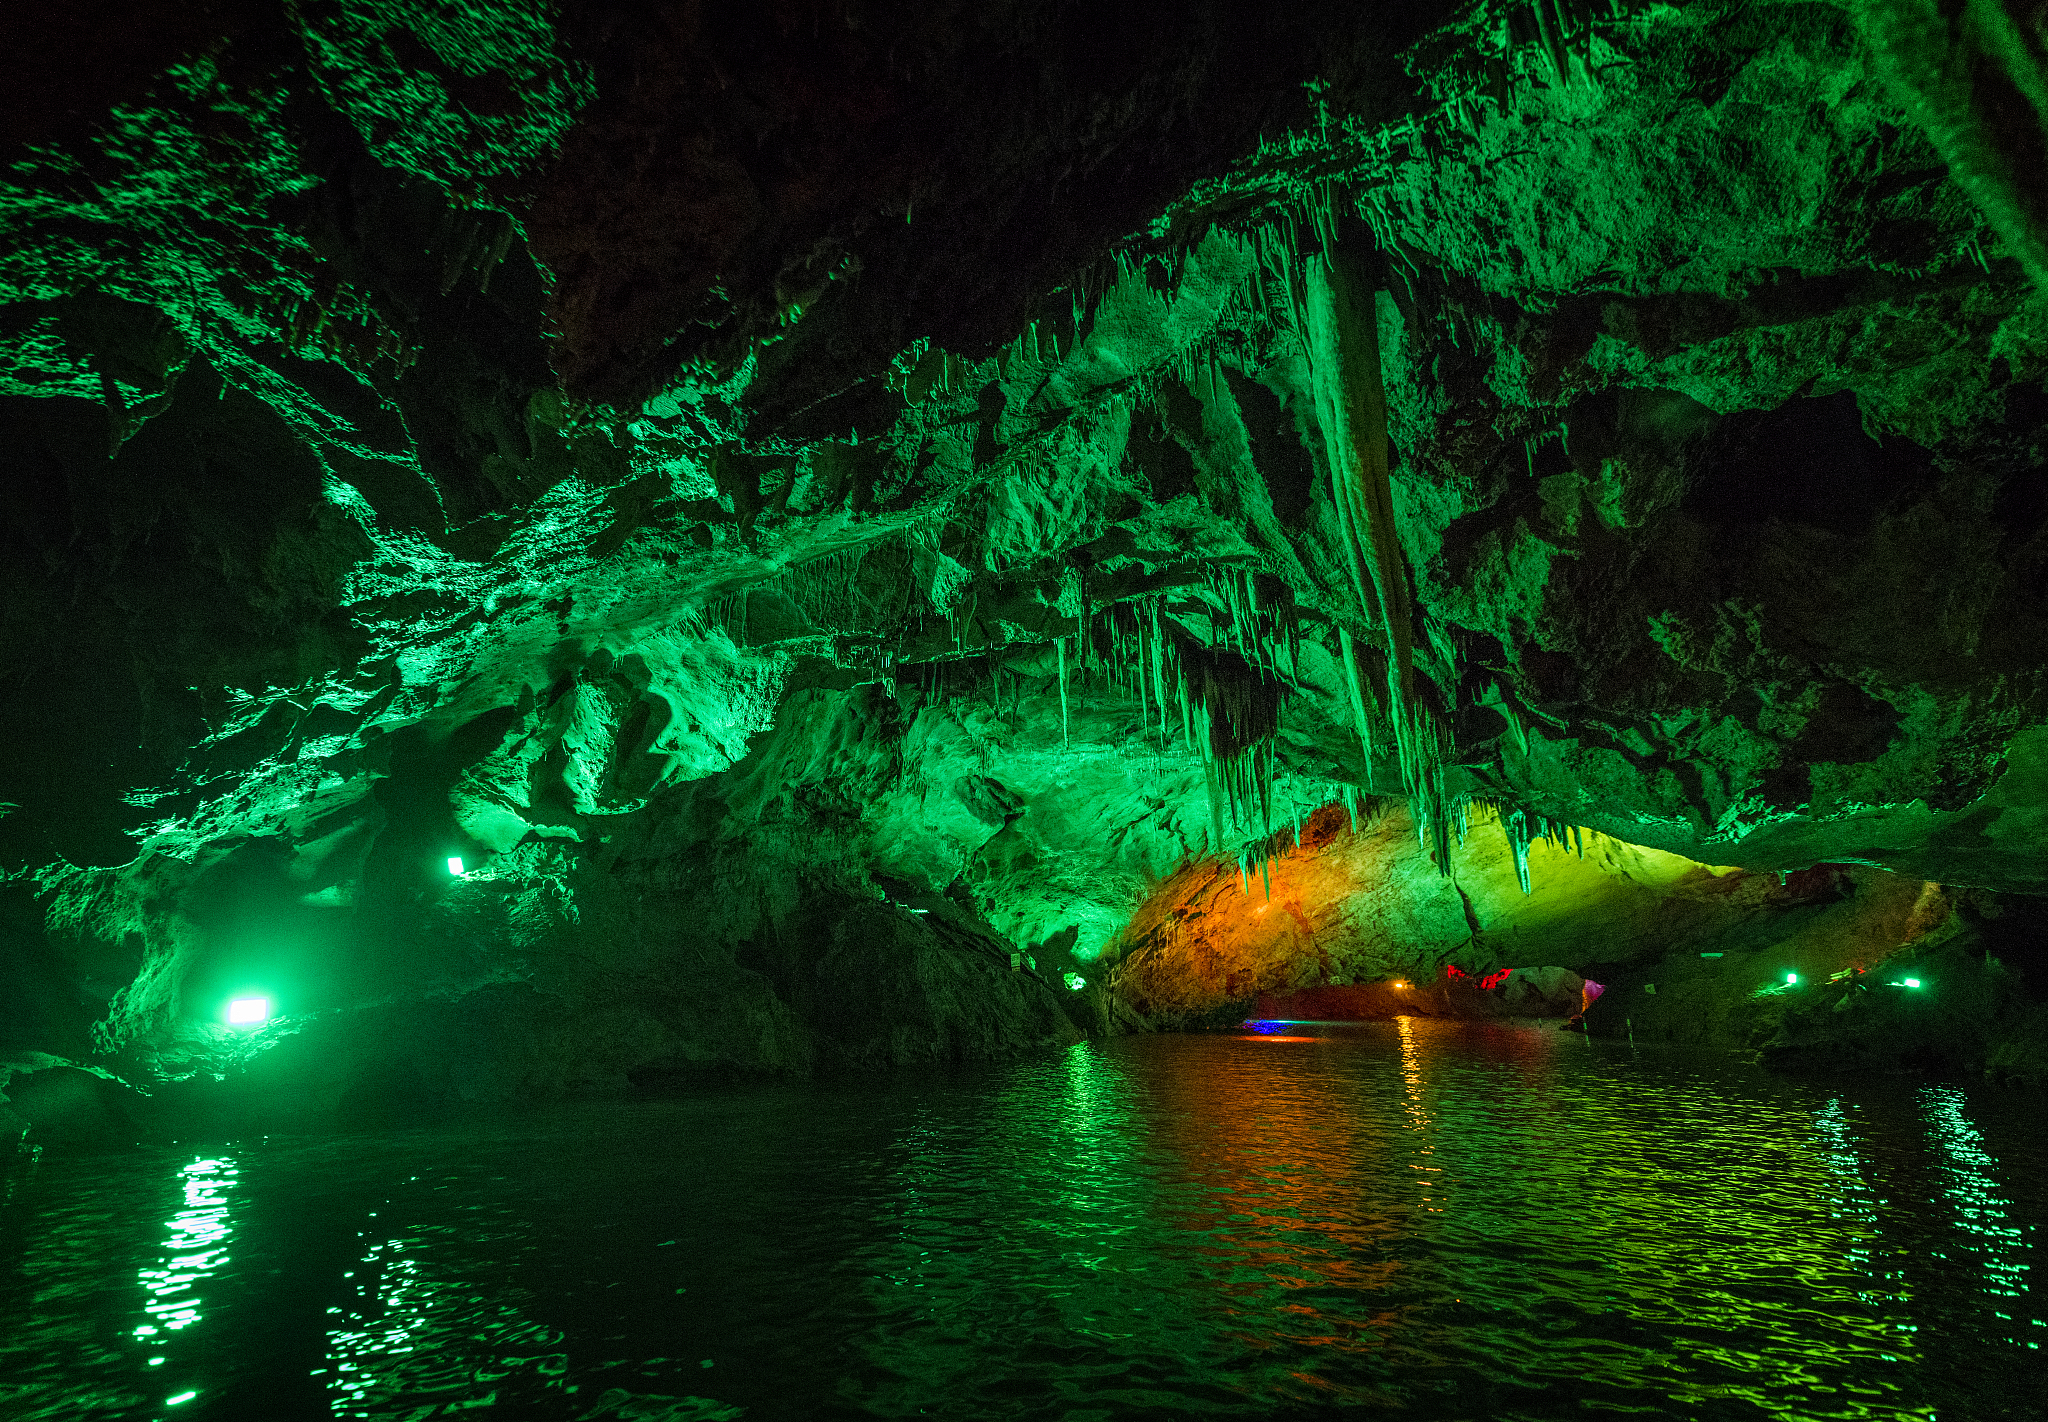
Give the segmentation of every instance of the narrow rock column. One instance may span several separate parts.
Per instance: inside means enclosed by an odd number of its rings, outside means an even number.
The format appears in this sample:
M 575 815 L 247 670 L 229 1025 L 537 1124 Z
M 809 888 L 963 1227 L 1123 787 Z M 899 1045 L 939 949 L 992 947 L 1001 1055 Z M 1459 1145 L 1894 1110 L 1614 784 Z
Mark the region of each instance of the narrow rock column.
M 1357 593 L 1368 616 L 1377 615 L 1388 649 L 1389 709 L 1404 779 L 1426 840 L 1436 845 L 1439 865 L 1448 866 L 1448 817 L 1443 813 L 1438 729 L 1415 693 L 1415 604 L 1400 545 L 1391 491 L 1385 398 L 1372 286 L 1344 248 L 1326 240 L 1323 251 L 1304 258 L 1301 327 L 1310 358 L 1312 386 Z
M 1369 615 L 1377 612 L 1387 639 L 1402 702 L 1412 690 L 1413 615 L 1391 500 L 1386 412 L 1377 329 L 1370 288 L 1343 255 L 1326 252 L 1305 259 L 1304 327 L 1311 360 L 1313 391 L 1361 604 Z

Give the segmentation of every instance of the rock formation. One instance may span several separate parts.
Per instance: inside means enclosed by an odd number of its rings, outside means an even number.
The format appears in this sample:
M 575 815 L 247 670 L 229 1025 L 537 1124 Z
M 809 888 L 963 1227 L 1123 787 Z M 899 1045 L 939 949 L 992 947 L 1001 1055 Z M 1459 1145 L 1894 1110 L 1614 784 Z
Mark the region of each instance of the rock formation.
M 327 0 L 192 8 L 107 35 L 68 11 L 14 21 L 0 267 L 7 735 L 0 737 L 0 1050 L 84 1061 L 200 1110 L 363 1107 L 632 1088 L 729 1072 L 935 1061 L 1195 1018 L 1262 992 L 1513 966 L 1611 973 L 1636 998 L 1592 1024 L 1876 1061 L 1918 1031 L 1877 1013 L 1746 1017 L 1762 963 L 1801 941 L 1828 974 L 1940 950 L 1989 995 L 1968 1050 L 1891 1056 L 2039 1077 L 2037 895 L 2048 892 L 2048 208 L 2048 87 L 2038 15 L 2012 0 L 1736 4 L 1497 0 L 1409 5 L 776 5 Z M 1164 950 L 1158 928 L 1205 893 L 1253 905 L 1274 874 L 1297 938 L 1229 926 L 1218 982 Z M 222 1006 L 245 991 L 271 1001 L 267 1026 L 228 1029 Z M 1709 983 L 1700 944 L 1719 934 L 1748 968 Z

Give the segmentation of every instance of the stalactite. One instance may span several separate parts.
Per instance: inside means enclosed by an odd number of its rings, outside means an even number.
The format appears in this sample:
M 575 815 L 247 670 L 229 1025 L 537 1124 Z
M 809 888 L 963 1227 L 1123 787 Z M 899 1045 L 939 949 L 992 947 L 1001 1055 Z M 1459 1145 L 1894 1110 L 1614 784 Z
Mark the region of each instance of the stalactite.
M 1303 831 L 1301 807 L 1290 791 L 1286 808 L 1275 807 L 1280 706 L 1299 666 L 1298 631 L 1291 599 L 1261 600 L 1255 575 L 1240 566 L 1211 573 L 1200 592 L 1146 594 L 1101 608 L 1086 627 L 1105 685 L 1119 688 L 1138 701 L 1144 724 L 1150 725 L 1156 708 L 1163 750 L 1177 706 L 1184 746 L 1201 760 L 1210 807 L 1209 839 L 1214 853 L 1246 833 L 1271 838 L 1278 821 L 1299 845 Z M 1166 605 L 1176 597 L 1205 604 L 1214 625 L 1212 637 L 1196 638 L 1167 615 Z M 1065 637 L 1054 639 L 1062 686 L 1063 740 L 1070 740 Z M 1332 786 L 1331 797 L 1345 796 L 1356 825 L 1356 786 Z
M 1521 890 L 1525 895 L 1531 893 L 1532 888 L 1528 857 L 1530 841 L 1525 813 L 1519 809 L 1502 819 L 1503 827 L 1510 845 Z
M 1167 644 L 1160 625 L 1159 599 L 1148 599 L 1146 613 L 1150 630 L 1155 699 L 1159 709 L 1161 742 L 1163 746 L 1169 735 L 1167 711 Z
M 1357 653 L 1349 629 L 1339 628 L 1340 651 L 1353 718 L 1363 753 L 1366 777 L 1370 778 L 1374 749 L 1370 720 L 1358 667 Z
M 1403 779 L 1427 847 L 1443 872 L 1449 872 L 1449 836 L 1443 785 L 1444 731 L 1418 692 L 1416 660 L 1417 620 L 1392 499 L 1385 404 L 1376 318 L 1370 288 L 1335 241 L 1334 221 L 1326 203 L 1312 211 L 1324 249 L 1303 259 L 1302 336 L 1310 357 L 1317 412 L 1324 433 L 1354 592 L 1369 615 L 1375 615 L 1387 647 L 1388 708 Z M 1356 677 L 1356 646 L 1347 646 L 1350 676 Z
M 1062 741 L 1063 747 L 1069 744 L 1069 707 L 1067 683 L 1067 662 L 1065 650 L 1065 637 L 1056 639 L 1058 662 L 1058 679 L 1062 724 Z
M 1524 893 L 1532 892 L 1532 877 L 1528 861 L 1529 847 L 1538 840 L 1546 840 L 1561 851 L 1573 853 L 1583 860 L 1589 833 L 1584 827 L 1555 820 L 1525 807 L 1491 800 L 1467 797 L 1457 806 L 1460 817 L 1467 816 L 1473 804 L 1485 806 L 1495 812 L 1515 859 L 1518 878 Z

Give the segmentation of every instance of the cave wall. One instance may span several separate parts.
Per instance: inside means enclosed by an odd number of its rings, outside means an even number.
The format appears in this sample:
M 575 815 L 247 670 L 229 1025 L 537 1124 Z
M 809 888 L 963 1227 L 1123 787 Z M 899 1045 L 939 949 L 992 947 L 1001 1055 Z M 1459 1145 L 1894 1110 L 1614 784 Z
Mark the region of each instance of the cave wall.
M 1405 808 L 1388 805 L 1357 819 L 1336 805 L 1315 814 L 1257 871 L 1209 861 L 1191 863 L 1157 887 L 1093 970 L 1105 1019 L 1123 1031 L 1233 1029 L 1258 1019 L 1367 1020 L 1419 1015 L 1481 1020 L 1582 1018 L 1590 1034 L 1636 1045 L 1752 1052 L 1779 1066 L 1819 1071 L 1962 1072 L 2039 1085 L 2048 1030 L 2048 911 L 2037 897 L 1960 890 L 1867 866 L 1823 864 L 1788 873 L 1709 866 L 1597 835 L 1535 840 L 1518 866 L 1514 844 L 1493 815 L 1474 815 L 1446 876 L 1431 861 Z M 1589 978 L 1604 990 L 1588 1000 L 1580 987 Z
M 1713 867 L 1599 835 L 1533 842 L 1518 867 L 1514 846 L 1495 813 L 1473 814 L 1446 876 L 1433 863 L 1406 809 L 1387 804 L 1356 821 L 1340 806 L 1322 810 L 1258 870 L 1207 862 L 1191 863 L 1149 898 L 1113 947 L 1115 992 L 1136 1027 L 1244 1017 L 1254 998 L 1304 989 L 1407 982 L 1421 992 L 1445 981 L 1447 969 L 1474 979 L 1500 971 L 1568 965 L 1602 970 L 1695 959 L 1701 951 L 1733 956 L 1716 990 L 1738 996 L 1782 980 L 1786 971 L 1823 979 L 1853 964 L 1876 964 L 1949 920 L 1952 906 L 1939 885 L 1858 866 L 1821 866 L 1794 874 Z M 1701 1040 L 1714 1035 L 1695 1003 L 1675 1014 Z M 1378 998 L 1390 1016 L 1412 998 Z
M 1010 1048 L 1116 1022 L 1106 980 L 1182 888 L 1310 873 L 1276 845 L 1366 815 L 1298 891 L 1299 935 L 1239 943 L 1256 981 L 1373 976 L 1522 935 L 1534 960 L 1588 968 L 1769 914 L 1749 897 L 1826 864 L 1865 914 L 1923 881 L 2009 898 L 2048 891 L 2048 747 L 2040 649 L 2048 624 L 2048 310 L 2039 279 L 2039 65 L 2016 4 L 1617 4 L 1270 7 L 848 6 L 718 17 L 679 7 L 324 3 L 278 12 L 234 5 L 135 29 L 112 60 L 10 129 L 0 293 L 5 695 L 0 701 L 2 1045 L 193 1079 L 256 1064 L 216 1030 L 220 995 L 271 978 L 313 1096 L 339 1101 L 357 1069 L 347 1023 L 474 1011 L 515 1095 L 712 1069 L 914 1059 Z M 1337 364 L 1364 381 L 1386 427 L 1383 501 L 1359 504 L 1330 386 Z M 1541 865 L 1546 827 L 1593 835 L 1609 859 L 1550 865 L 1527 900 L 1502 888 L 1499 820 Z M 1237 991 L 1207 968 L 1150 990 L 1142 1020 L 1180 1020 Z M 1383 924 L 1324 961 L 1330 904 L 1370 901 Z M 453 1060 L 391 1046 L 437 1098 L 466 1094 Z M 15 68 L 78 66 L 58 19 Z M 1340 341 L 1308 314 L 1333 279 L 1353 296 Z

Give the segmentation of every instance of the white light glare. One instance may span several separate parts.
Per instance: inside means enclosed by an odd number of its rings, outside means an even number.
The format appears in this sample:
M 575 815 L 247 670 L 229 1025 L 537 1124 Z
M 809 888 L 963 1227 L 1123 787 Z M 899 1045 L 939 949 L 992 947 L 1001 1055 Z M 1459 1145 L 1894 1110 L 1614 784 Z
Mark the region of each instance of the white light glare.
M 463 859 L 458 856 L 450 856 L 446 862 L 448 871 L 451 875 L 460 876 L 464 873 Z
M 231 1000 L 227 1010 L 227 1019 L 230 1024 L 254 1024 L 266 1021 L 270 1011 L 270 999 L 263 997 L 244 997 Z
M 1909 988 L 1918 988 L 1922 986 L 1921 980 L 1917 978 L 1908 978 L 1903 980 L 1903 985 Z

